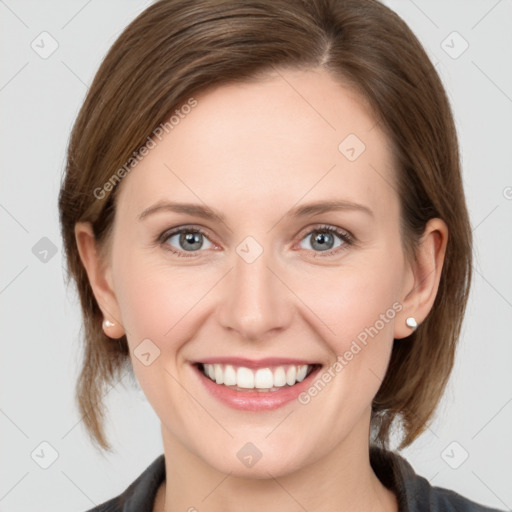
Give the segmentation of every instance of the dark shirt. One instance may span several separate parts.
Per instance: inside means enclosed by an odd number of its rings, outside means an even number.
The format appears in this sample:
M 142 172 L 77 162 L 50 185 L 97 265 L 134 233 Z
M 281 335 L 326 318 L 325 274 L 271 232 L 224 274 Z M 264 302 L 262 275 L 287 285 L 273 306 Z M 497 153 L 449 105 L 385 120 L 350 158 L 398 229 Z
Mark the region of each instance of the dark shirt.
M 370 451 L 370 463 L 379 480 L 396 494 L 400 512 L 505 512 L 502 510 L 486 507 L 468 499 L 453 491 L 444 488 L 431 486 L 427 479 L 416 474 L 413 468 L 407 460 L 400 455 L 394 452 L 371 446 Z M 152 512 L 155 498 L 158 489 L 165 479 L 165 463 L 164 454 L 160 454 L 144 471 L 122 494 L 86 512 Z

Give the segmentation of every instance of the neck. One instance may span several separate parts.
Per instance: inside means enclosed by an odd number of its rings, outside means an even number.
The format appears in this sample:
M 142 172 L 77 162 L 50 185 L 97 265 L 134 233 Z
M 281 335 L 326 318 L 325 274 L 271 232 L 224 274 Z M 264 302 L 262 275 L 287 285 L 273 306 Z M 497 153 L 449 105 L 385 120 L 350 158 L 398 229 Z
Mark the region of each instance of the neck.
M 368 437 L 352 433 L 324 456 L 295 471 L 273 474 L 271 468 L 265 472 L 269 478 L 248 478 L 218 471 L 186 448 L 162 425 L 166 470 L 166 481 L 159 490 L 153 511 L 171 512 L 176 510 L 210 512 L 260 512 L 264 510 L 270 512 L 296 512 L 299 508 L 313 512 L 341 511 L 398 512 L 398 507 L 395 494 L 384 486 L 375 474 L 370 464 Z M 358 430 L 366 435 L 365 429 Z

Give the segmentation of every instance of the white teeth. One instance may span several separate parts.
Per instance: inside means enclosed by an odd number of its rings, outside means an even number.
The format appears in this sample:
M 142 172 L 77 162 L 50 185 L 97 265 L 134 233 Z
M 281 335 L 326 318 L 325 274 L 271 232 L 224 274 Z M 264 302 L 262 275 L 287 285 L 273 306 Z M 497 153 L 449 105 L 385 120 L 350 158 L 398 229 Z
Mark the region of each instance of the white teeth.
M 226 386 L 233 385 L 237 385 L 237 375 L 235 369 L 230 365 L 226 365 L 224 373 L 224 383 Z
M 281 366 L 274 371 L 274 376 L 273 374 L 274 380 L 274 385 L 277 387 L 282 387 L 286 385 L 286 373 L 283 367 Z
M 307 370 L 307 366 L 305 365 L 303 365 L 298 369 L 296 378 L 298 382 L 299 382 L 303 381 L 306 376 Z
M 254 374 L 250 369 L 243 367 L 239 367 L 237 370 L 237 386 L 243 388 L 247 388 L 249 389 L 254 388 L 254 382 L 255 378 Z
M 273 388 L 273 376 L 272 371 L 268 368 L 264 368 L 262 369 L 258 369 L 255 375 L 254 387 L 259 388 Z
M 215 364 L 214 367 L 215 376 L 215 380 L 217 384 L 223 384 L 224 381 L 222 368 L 221 365 L 217 364 Z
M 295 366 L 290 366 L 286 372 L 286 380 L 287 384 L 291 386 L 291 385 L 295 384 L 296 380 L 296 378 L 297 370 Z
M 205 375 L 218 384 L 223 384 L 227 386 L 236 386 L 240 388 L 264 390 L 283 387 L 287 385 L 292 386 L 296 383 L 304 380 L 311 366 L 307 365 L 293 365 L 279 366 L 272 369 L 267 367 L 255 370 L 245 367 L 235 367 L 231 365 L 215 364 L 203 364 L 203 371 Z

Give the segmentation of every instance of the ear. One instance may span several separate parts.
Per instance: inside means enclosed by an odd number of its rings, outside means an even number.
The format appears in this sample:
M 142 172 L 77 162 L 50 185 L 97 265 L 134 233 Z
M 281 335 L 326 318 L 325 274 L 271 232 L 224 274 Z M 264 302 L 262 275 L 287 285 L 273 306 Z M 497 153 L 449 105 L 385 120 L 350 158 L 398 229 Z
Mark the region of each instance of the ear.
M 414 331 L 404 323 L 408 317 L 414 317 L 418 325 L 422 323 L 432 308 L 439 286 L 449 233 L 446 223 L 441 218 L 433 218 L 427 223 L 417 251 L 415 260 L 407 263 L 407 272 L 403 282 L 401 303 L 403 308 L 395 323 L 394 338 L 399 339 L 409 336 Z
M 121 338 L 125 333 L 121 320 L 120 309 L 114 291 L 110 264 L 102 259 L 98 250 L 95 237 L 90 222 L 77 222 L 75 225 L 75 237 L 80 257 L 87 274 L 92 289 L 97 302 L 103 314 L 104 318 L 115 324 L 113 326 L 103 327 L 106 335 L 111 338 Z

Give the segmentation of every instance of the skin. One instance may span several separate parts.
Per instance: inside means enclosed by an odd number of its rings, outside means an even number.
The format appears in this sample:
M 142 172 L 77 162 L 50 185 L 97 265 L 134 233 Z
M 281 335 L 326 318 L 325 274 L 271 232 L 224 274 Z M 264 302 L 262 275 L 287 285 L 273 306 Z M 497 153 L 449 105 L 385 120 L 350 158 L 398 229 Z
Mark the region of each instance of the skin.
M 405 259 L 399 231 L 399 199 L 394 184 L 394 168 L 387 140 L 362 99 L 321 69 L 304 71 L 287 69 L 250 83 L 225 85 L 194 95 L 199 103 L 120 183 L 111 250 L 105 261 L 98 256 L 89 223 L 76 224 L 77 244 L 96 298 L 106 318 L 117 324 L 104 332 L 113 339 L 127 334 L 134 371 L 145 395 L 161 421 L 167 480 L 158 493 L 154 510 L 247 511 L 296 511 L 299 505 L 310 511 L 355 510 L 398 511 L 396 496 L 379 481 L 369 463 L 369 430 L 371 405 L 387 369 L 394 338 L 402 339 L 412 332 L 404 320 L 411 315 L 421 324 L 433 305 L 441 274 L 448 233 L 445 222 L 433 218 L 428 224 L 415 262 Z M 213 398 L 204 388 L 189 363 L 208 357 L 233 355 L 255 359 L 266 357 L 300 357 L 331 366 L 365 327 L 371 326 L 398 301 L 403 307 L 307 406 L 294 401 L 274 411 L 249 412 L 232 409 Z M 165 210 L 138 221 L 138 214 L 161 199 L 205 204 L 226 216 L 224 223 Z M 297 205 L 328 199 L 346 200 L 369 206 L 374 216 L 355 210 L 325 212 L 314 217 L 286 218 L 286 212 Z M 159 245 L 154 240 L 168 229 L 181 226 L 202 227 L 208 234 L 199 250 L 180 243 L 178 234 Z M 327 257 L 315 243 L 315 233 L 323 224 L 349 231 L 358 242 L 349 246 L 335 234 L 330 248 L 339 252 Z M 349 133 L 357 134 L 367 148 L 355 161 L 349 161 L 337 148 Z M 160 349 L 160 356 L 147 367 L 132 352 L 147 337 Z M 236 248 L 249 235 L 264 249 L 261 255 L 250 264 L 238 255 Z M 235 455 L 247 441 L 257 446 L 263 456 L 253 467 L 245 467 Z M 190 257 L 179 257 L 165 249 L 166 244 Z

